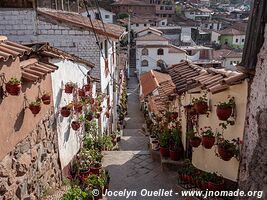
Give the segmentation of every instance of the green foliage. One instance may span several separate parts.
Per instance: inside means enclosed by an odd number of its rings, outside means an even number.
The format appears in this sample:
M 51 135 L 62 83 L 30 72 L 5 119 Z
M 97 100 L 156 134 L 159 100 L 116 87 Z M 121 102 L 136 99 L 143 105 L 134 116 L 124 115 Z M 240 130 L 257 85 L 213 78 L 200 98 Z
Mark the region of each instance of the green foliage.
M 90 185 L 93 187 L 97 187 L 97 188 L 101 187 L 105 185 L 105 179 L 103 177 L 95 175 L 96 174 L 94 174 L 90 175 L 86 180 L 86 182 L 89 186 Z
M 73 81 L 70 81 L 65 84 L 67 86 L 74 87 L 78 84 L 71 82 Z
M 32 106 L 40 106 L 42 101 L 40 100 L 42 99 L 37 98 L 37 99 L 29 104 Z
M 121 13 L 117 15 L 117 19 L 122 19 L 129 18 L 129 14 L 125 13 Z
M 21 84 L 21 81 L 14 77 L 12 77 L 8 82 L 8 84 L 12 85 L 16 85 Z
M 215 136 L 215 134 L 212 130 L 210 126 L 209 127 L 205 126 L 203 130 L 202 128 L 200 129 L 201 131 L 202 136 L 211 136 L 209 137 Z
M 229 98 L 229 100 L 225 102 L 219 102 L 217 106 L 216 104 L 217 107 L 222 108 L 233 108 L 235 105 L 234 97 L 230 97 L 232 98 Z
M 87 193 L 83 191 L 82 190 L 81 188 L 77 187 L 72 187 L 74 188 L 70 188 L 61 198 L 61 200 L 86 200 L 87 198 Z
M 206 93 L 201 96 L 197 98 L 195 96 L 192 100 L 193 105 L 194 104 L 203 103 L 207 103 L 208 102 L 207 95 Z
M 160 134 L 159 141 L 161 147 L 166 147 L 164 148 L 168 147 L 169 143 L 170 135 L 168 131 L 164 131 L 164 132 Z
M 231 143 L 229 140 L 220 139 L 222 140 L 218 140 L 218 146 L 222 148 L 226 151 L 234 155 L 234 156 L 238 156 L 240 152 L 239 151 L 239 140 L 233 139 Z

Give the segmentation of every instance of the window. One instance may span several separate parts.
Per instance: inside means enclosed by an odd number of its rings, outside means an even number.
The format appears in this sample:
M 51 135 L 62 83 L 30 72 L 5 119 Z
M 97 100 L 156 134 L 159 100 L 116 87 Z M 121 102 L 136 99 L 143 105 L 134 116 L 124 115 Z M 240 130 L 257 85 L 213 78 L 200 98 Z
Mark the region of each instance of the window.
M 162 68 L 164 67 L 164 61 L 162 60 L 158 60 L 157 63 L 157 67 Z
M 233 61 L 230 61 L 230 65 L 233 65 Z
M 109 19 L 111 17 L 109 15 L 105 15 L 105 19 Z
M 148 55 L 148 49 L 144 48 L 143 50 L 142 48 L 142 55 Z
M 157 55 L 164 55 L 164 50 L 162 49 L 158 49 L 157 51 Z
M 146 25 L 148 24 L 144 24 L 144 27 L 148 26 Z
M 160 6 L 160 10 L 164 10 L 164 6 Z
M 162 22 L 162 25 L 165 25 L 165 22 Z
M 148 65 L 148 61 L 146 60 L 142 60 L 141 65 L 143 67 L 147 67 Z
M 236 40 L 236 43 L 238 43 L 239 39 L 238 41 L 238 37 Z
M 139 27 L 139 24 L 136 24 L 136 27 Z
M 96 19 L 100 20 L 100 16 L 99 13 L 95 13 L 95 19 Z
M 242 39 L 242 43 L 246 42 L 245 41 L 245 39 Z

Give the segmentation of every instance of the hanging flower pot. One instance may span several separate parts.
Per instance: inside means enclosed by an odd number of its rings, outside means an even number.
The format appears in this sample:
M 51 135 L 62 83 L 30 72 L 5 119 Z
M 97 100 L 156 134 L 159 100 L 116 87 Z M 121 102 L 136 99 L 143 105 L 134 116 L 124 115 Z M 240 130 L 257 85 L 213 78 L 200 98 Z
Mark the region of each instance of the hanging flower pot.
M 205 102 L 200 102 L 195 104 L 194 103 L 194 107 L 197 113 L 200 114 L 206 114 L 208 110 L 208 104 Z
M 41 101 L 42 100 L 38 99 L 35 101 L 30 103 L 29 108 L 31 111 L 33 115 L 34 113 L 34 115 L 39 113 L 41 109 Z
M 215 142 L 215 137 L 214 136 L 210 136 L 206 135 L 208 136 L 202 136 L 202 145 L 207 149 L 211 149 Z
M 43 103 L 43 104 L 48 105 L 51 103 L 51 95 L 48 93 L 44 93 L 46 94 L 43 94 L 41 98 Z
M 233 110 L 232 107 L 223 108 L 218 106 L 217 105 L 216 113 L 219 119 L 219 120 L 226 121 L 231 115 Z
M 72 94 L 75 86 L 76 85 L 72 82 L 67 82 L 65 85 L 65 93 L 70 94 Z
M 69 106 L 65 106 L 61 108 L 61 115 L 64 117 L 69 117 L 69 116 L 71 112 L 71 108 Z
M 92 96 L 90 99 L 90 103 L 92 106 L 95 102 L 94 98 Z
M 100 112 L 104 111 L 103 110 L 102 106 L 100 106 L 96 109 Z
M 78 113 L 82 111 L 83 105 L 81 103 L 77 102 L 76 104 L 75 102 L 73 106 L 75 111 L 76 112 Z
M 84 89 L 78 89 L 78 96 L 83 97 L 85 97 L 86 96 L 85 91 Z
M 85 116 L 86 120 L 91 121 L 93 118 L 93 113 L 91 112 L 87 113 Z
M 20 94 L 21 88 L 21 81 L 19 81 L 19 80 L 15 78 L 11 78 L 10 81 L 9 80 L 6 84 L 6 90 L 10 95 L 17 96 Z
M 87 92 L 89 92 L 91 90 L 91 86 L 88 84 L 87 84 L 83 86 L 83 89 Z
M 197 136 L 195 136 L 189 140 L 191 146 L 195 148 L 199 147 L 201 143 L 201 138 Z
M 223 138 L 223 140 L 219 142 L 218 147 L 218 152 L 221 159 L 225 161 L 229 161 L 230 159 L 236 155 L 240 154 L 239 153 L 238 143 L 236 141 L 238 140 L 232 140 L 235 142 L 231 142 L 228 140 L 224 140 Z
M 184 105 L 185 112 L 190 115 L 196 115 L 196 113 L 197 115 L 196 110 L 193 105 L 186 105 L 185 107 Z
M 77 130 L 80 128 L 80 122 L 78 121 L 72 121 L 71 125 L 72 129 L 76 131 Z
M 176 120 L 178 117 L 178 112 L 173 112 L 171 115 L 171 119 L 174 120 Z
M 110 117 L 110 113 L 108 111 L 106 112 L 105 113 L 106 118 L 109 118 Z
M 98 112 L 95 113 L 95 118 L 99 119 L 100 117 L 100 113 Z

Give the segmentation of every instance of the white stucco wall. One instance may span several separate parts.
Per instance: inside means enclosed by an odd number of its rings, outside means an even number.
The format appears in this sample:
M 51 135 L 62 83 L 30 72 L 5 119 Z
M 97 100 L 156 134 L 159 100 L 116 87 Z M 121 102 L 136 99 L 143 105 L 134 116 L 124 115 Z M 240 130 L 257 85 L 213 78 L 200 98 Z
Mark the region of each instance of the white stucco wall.
M 131 29 L 135 32 L 139 31 L 145 28 L 147 28 L 151 26 L 149 23 L 145 23 L 145 24 L 140 23 L 138 24 L 131 24 Z
M 245 35 L 234 35 L 233 38 L 233 45 L 243 46 L 245 41 Z
M 226 58 L 223 60 L 223 64 L 222 65 L 226 68 L 231 70 L 235 70 L 237 69 L 236 66 L 238 64 L 241 62 L 242 58 Z
M 114 23 L 114 18 L 115 14 L 106 10 L 102 8 L 100 8 L 100 10 L 101 16 L 104 22 L 107 23 Z M 99 13 L 97 9 L 91 9 L 88 11 L 91 17 L 91 19 L 94 19 L 92 20 L 96 19 L 96 13 Z M 82 14 L 81 12 L 81 15 L 87 17 L 87 12 L 83 12 Z
M 65 118 L 60 115 L 60 109 L 64 106 L 73 101 L 73 95 L 64 93 L 64 86 L 66 82 L 71 81 L 78 84 L 79 88 L 80 87 L 87 83 L 86 73 L 91 69 L 82 64 L 78 64 L 67 60 L 51 59 L 50 62 L 58 66 L 58 70 L 51 74 L 52 78 L 53 102 L 54 102 L 55 114 L 57 116 L 57 131 L 58 135 L 59 155 L 62 169 L 67 166 L 72 159 L 80 149 L 81 136 L 82 132 L 82 128 L 78 131 L 75 132 L 70 125 L 73 120 L 77 116 L 75 115 Z
M 143 48 L 137 48 L 136 57 L 136 67 L 139 75 L 145 72 L 149 71 L 153 69 L 159 69 L 161 68 L 157 67 L 157 61 L 159 60 L 163 60 L 169 66 L 178 63 L 182 60 L 186 60 L 186 53 L 169 53 L 169 48 L 165 48 L 167 47 L 161 49 L 165 50 L 164 51 L 164 55 L 157 55 L 157 50 L 160 48 L 147 48 L 148 50 L 148 56 L 144 55 L 141 55 L 141 52 Z M 141 64 L 142 60 L 147 60 L 148 62 L 148 66 L 146 67 L 142 67 Z

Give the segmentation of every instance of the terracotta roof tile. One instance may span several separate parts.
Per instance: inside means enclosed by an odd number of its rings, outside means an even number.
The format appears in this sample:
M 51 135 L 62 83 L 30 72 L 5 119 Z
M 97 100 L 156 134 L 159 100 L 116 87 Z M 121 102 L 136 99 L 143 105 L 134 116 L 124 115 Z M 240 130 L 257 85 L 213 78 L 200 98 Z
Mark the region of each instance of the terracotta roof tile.
M 245 35 L 245 33 L 236 29 L 230 27 L 225 29 L 224 29 L 218 32 L 222 35 Z
M 136 41 L 168 41 L 168 39 L 167 39 L 162 36 L 152 33 L 149 33 L 147 34 L 136 38 Z
M 0 41 L 0 61 L 8 61 L 10 59 L 14 60 L 18 57 L 21 57 L 25 55 L 29 55 L 32 51 L 32 49 L 28 47 L 6 40 L 3 41 Z
M 125 30 L 123 27 L 113 24 L 109 24 L 105 23 L 103 28 L 103 25 L 100 20 L 92 20 L 92 25 L 88 18 L 80 15 L 77 13 L 62 11 L 39 8 L 37 11 L 38 15 L 44 18 L 50 22 L 59 24 L 63 23 L 63 24 L 68 26 L 71 28 L 75 27 L 78 28 L 82 28 L 85 30 L 93 31 L 91 30 L 95 29 L 96 33 L 107 36 L 117 39 L 123 34 Z
M 238 84 L 248 76 L 239 72 L 222 69 L 217 69 L 211 68 L 205 69 L 192 63 L 188 61 L 184 61 L 172 66 L 167 69 L 176 87 L 177 94 L 181 94 L 189 90 L 194 88 L 199 87 L 203 89 L 206 89 L 212 93 L 219 92 L 226 89 L 231 85 Z

